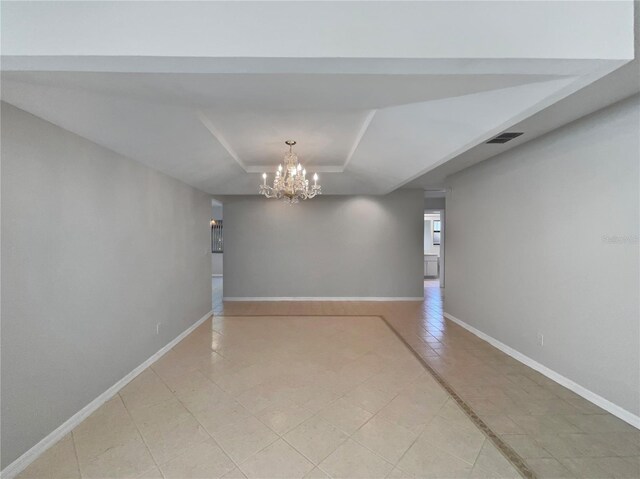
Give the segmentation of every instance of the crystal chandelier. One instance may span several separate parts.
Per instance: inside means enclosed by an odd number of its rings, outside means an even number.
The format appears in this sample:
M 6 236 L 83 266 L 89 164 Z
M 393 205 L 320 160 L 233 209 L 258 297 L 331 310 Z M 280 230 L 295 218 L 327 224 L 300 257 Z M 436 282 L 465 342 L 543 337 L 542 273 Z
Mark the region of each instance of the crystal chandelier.
M 280 164 L 273 180 L 273 186 L 267 185 L 267 173 L 262 173 L 263 182 L 258 192 L 268 198 L 273 198 L 282 199 L 290 203 L 298 203 L 300 199 L 304 200 L 312 198 L 321 193 L 321 186 L 317 183 L 318 179 L 318 175 L 314 173 L 313 178 L 314 185 L 310 186 L 309 181 L 306 177 L 306 171 L 298 161 L 297 155 L 293 153 L 292 148 L 297 142 L 292 140 L 288 140 L 284 143 L 290 147 L 284 158 L 284 166 Z

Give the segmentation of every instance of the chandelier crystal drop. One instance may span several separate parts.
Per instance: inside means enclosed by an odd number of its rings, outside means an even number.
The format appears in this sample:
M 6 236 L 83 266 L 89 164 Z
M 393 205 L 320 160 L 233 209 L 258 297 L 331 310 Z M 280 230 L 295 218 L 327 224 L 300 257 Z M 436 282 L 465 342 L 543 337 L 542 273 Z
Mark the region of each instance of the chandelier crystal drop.
M 318 174 L 313 174 L 313 185 L 310 186 L 309 181 L 306 177 L 306 171 L 298 161 L 297 155 L 293 153 L 292 148 L 297 142 L 292 140 L 288 140 L 284 143 L 289 146 L 289 150 L 284 157 L 284 164 L 279 165 L 273 181 L 273 186 L 267 185 L 267 173 L 262 173 L 263 182 L 258 192 L 268 198 L 273 198 L 282 199 L 289 203 L 298 203 L 300 199 L 304 200 L 312 198 L 321 193 L 321 187 L 318 183 Z

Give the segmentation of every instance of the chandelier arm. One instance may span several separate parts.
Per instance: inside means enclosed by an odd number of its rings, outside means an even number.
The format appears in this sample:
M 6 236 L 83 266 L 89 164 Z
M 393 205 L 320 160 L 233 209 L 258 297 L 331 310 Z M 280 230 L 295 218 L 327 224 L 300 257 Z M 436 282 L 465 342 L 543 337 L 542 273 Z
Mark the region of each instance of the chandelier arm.
M 285 143 L 289 146 L 289 150 L 284 157 L 284 168 L 280 165 L 273 180 L 272 186 L 266 185 L 266 172 L 263 176 L 263 183 L 259 189 L 259 193 L 267 198 L 271 198 L 282 199 L 290 204 L 295 204 L 302 200 L 310 199 L 322 193 L 321 186 L 317 184 L 317 175 L 314 175 L 314 184 L 310 186 L 309 181 L 306 177 L 306 171 L 299 162 L 297 156 L 292 149 L 296 142 L 288 139 Z

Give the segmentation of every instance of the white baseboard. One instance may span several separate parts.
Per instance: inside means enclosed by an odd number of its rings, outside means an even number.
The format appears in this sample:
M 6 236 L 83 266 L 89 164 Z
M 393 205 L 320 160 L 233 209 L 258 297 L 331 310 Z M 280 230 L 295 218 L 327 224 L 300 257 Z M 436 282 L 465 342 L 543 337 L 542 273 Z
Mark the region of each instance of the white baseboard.
M 512 348 L 455 317 L 445 312 L 444 316 L 492 345 L 506 354 L 537 371 L 603 409 L 633 426 L 640 429 L 640 417 L 628 411 L 560 374 Z
M 424 297 L 223 297 L 223 301 L 272 301 L 423 301 Z
M 221 277 L 224 275 L 221 273 L 216 273 L 212 274 L 212 277 Z
M 30 449 L 0 472 L 0 479 L 12 479 L 21 472 L 42 454 L 66 435 L 85 419 L 116 394 L 127 384 L 148 367 L 159 359 L 212 315 L 212 310 L 141 364 L 112 386 L 71 417 Z

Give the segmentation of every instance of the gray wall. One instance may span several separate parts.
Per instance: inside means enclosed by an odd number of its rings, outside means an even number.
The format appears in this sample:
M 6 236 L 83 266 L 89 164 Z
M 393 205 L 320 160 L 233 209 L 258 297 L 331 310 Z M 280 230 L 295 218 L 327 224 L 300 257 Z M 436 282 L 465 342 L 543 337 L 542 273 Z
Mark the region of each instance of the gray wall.
M 446 198 L 440 198 L 424 197 L 424 210 L 442 210 L 446 208 Z
M 224 297 L 423 297 L 423 192 L 416 190 L 403 190 L 384 196 L 331 196 L 319 197 L 294 205 L 257 196 L 230 198 L 224 203 L 225 252 Z
M 211 310 L 211 273 L 209 227 L 211 207 L 210 196 L 2 102 L 2 246 L 1 251 L 2 309 L 2 396 L 2 464 L 3 468 Z M 160 335 L 155 333 L 160 321 Z
M 632 98 L 450 177 L 451 191 L 447 198 L 447 275 L 445 311 L 636 415 L 640 412 L 639 216 L 640 97 Z M 537 346 L 537 333 L 544 334 L 544 347 Z

